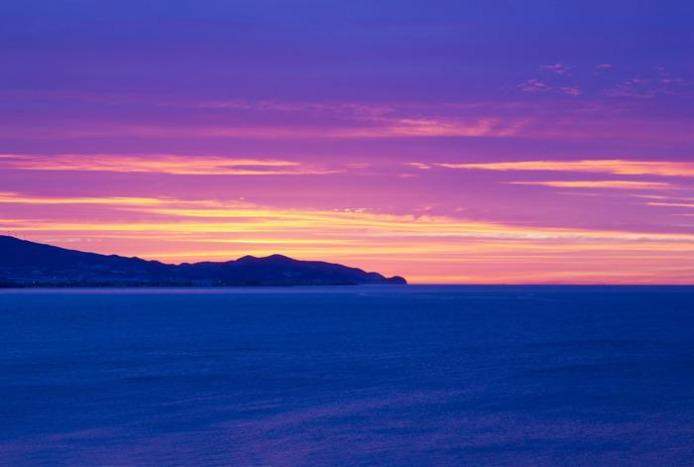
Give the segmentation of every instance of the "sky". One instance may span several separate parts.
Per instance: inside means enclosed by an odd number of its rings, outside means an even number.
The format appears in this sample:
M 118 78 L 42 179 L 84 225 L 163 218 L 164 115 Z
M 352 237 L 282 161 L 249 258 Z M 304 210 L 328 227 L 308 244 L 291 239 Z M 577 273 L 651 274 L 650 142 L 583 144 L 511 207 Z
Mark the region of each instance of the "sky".
M 413 283 L 549 283 L 694 284 L 694 16 L 692 1 L 400 0 L 118 0 L 8 0 L 0 3 L 0 233 L 69 248 L 178 263 L 280 253 L 300 259 L 330 261 L 406 277 Z

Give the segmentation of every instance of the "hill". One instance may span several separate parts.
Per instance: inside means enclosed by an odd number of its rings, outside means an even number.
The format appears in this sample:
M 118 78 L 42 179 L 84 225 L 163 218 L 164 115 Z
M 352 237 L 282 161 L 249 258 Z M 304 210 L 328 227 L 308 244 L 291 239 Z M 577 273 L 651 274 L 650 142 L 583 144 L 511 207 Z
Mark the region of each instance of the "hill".
M 8 236 L 0 236 L 0 285 L 7 287 L 50 286 L 66 287 L 75 286 L 241 286 L 256 285 L 265 286 L 318 285 L 397 284 L 407 284 L 406 280 L 398 276 L 387 278 L 380 274 L 346 266 L 319 261 L 302 261 L 279 255 L 264 257 L 246 256 L 234 261 L 222 262 L 206 262 L 176 265 L 114 255 L 104 255 L 73 250 L 23 240 Z

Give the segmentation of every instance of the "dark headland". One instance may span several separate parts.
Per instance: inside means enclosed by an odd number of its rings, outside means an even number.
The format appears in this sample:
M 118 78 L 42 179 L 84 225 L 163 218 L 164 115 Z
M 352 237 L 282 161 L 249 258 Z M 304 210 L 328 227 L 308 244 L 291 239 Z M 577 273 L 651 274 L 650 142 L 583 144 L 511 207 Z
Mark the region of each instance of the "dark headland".
M 165 286 L 284 286 L 309 285 L 407 284 L 407 280 L 398 276 L 388 278 L 378 273 L 331 263 L 316 261 L 302 261 L 279 255 L 264 257 L 245 256 L 235 261 L 187 263 L 177 265 L 113 255 L 104 255 L 73 250 L 23 240 L 10 236 L 0 236 L 0 287 L 103 287 L 138 286 L 142 287 Z

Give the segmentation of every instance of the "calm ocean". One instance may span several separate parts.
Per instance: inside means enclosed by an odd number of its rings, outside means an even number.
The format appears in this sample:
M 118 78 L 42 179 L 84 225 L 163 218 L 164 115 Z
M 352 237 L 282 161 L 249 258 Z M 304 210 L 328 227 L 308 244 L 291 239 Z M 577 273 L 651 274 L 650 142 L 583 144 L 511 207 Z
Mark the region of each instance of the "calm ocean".
M 594 287 L 366 286 L 362 287 L 120 290 L 0 290 L 0 465 L 663 465 L 694 465 L 694 287 Z

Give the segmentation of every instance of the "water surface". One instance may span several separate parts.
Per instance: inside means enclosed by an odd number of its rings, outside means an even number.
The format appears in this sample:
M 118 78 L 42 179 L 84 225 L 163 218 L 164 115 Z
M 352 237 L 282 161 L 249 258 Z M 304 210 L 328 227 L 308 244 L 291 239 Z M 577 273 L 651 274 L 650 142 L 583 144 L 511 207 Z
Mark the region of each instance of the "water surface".
M 360 287 L 116 290 L 8 290 L 0 292 L 0 465 L 336 465 L 690 465 L 694 455 L 694 287 L 548 287 L 366 286 Z

